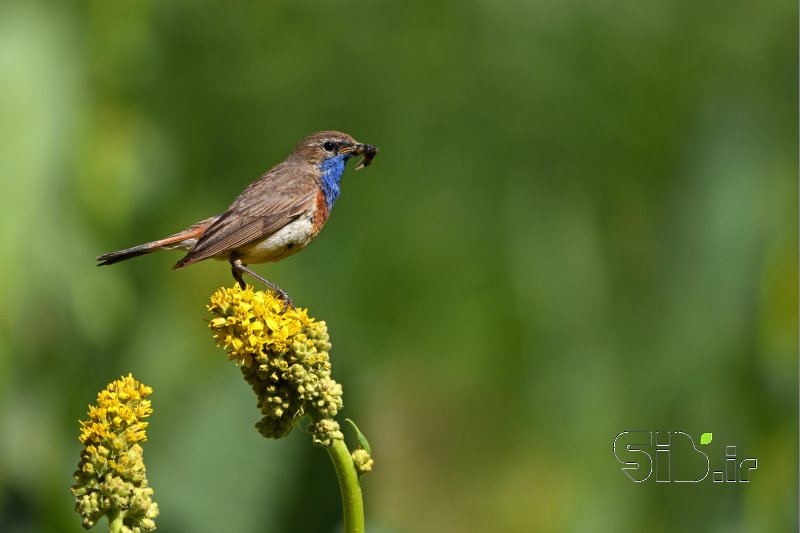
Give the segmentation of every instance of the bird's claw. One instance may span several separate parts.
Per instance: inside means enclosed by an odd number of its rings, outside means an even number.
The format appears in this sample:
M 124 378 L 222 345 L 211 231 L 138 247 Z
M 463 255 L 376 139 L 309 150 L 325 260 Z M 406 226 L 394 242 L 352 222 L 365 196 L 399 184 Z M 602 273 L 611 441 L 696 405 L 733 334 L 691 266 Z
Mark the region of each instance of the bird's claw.
M 281 315 L 285 314 L 285 313 L 290 307 L 294 309 L 293 301 L 284 290 L 277 291 L 279 296 L 284 302 L 284 308 L 278 313 Z
M 286 292 L 278 286 L 261 276 L 246 267 L 239 259 L 234 257 L 231 262 L 233 276 L 243 290 L 247 287 L 242 277 L 242 273 L 246 273 L 255 279 L 263 283 L 281 298 L 284 302 L 284 306 L 279 314 L 283 315 L 290 307 L 294 308 L 292 300 Z

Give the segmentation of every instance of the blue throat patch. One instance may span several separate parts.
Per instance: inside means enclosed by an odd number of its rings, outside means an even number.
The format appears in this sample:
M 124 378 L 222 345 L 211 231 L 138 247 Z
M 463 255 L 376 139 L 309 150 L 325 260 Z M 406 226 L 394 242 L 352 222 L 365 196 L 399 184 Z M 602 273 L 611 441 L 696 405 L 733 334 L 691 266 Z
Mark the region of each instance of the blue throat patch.
M 323 191 L 328 211 L 332 210 L 334 204 L 340 193 L 340 180 L 345 168 L 345 163 L 351 156 L 348 154 L 338 154 L 323 161 L 319 167 L 322 173 L 321 179 Z

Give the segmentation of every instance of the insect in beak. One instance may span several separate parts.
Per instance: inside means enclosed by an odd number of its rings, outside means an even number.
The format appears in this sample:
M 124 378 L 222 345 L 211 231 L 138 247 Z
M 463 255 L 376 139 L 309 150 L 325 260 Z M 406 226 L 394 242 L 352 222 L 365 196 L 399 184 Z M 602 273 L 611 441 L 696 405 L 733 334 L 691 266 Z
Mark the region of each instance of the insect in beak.
M 364 156 L 362 160 L 355 166 L 355 171 L 370 165 L 372 161 L 378 152 L 378 148 L 372 145 L 366 144 L 358 143 L 351 146 L 345 147 L 340 150 L 340 153 L 359 154 Z

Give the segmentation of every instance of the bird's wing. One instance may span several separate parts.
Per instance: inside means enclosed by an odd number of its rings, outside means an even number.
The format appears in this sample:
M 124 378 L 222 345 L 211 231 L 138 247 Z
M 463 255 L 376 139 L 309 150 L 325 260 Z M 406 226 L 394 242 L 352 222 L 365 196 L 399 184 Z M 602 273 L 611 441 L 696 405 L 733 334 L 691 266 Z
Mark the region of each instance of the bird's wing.
M 286 167 L 279 165 L 244 190 L 225 213 L 220 216 L 203 234 L 189 253 L 173 267 L 178 269 L 268 236 L 276 232 L 314 206 L 319 189 L 315 181 L 310 178 L 300 179 Z

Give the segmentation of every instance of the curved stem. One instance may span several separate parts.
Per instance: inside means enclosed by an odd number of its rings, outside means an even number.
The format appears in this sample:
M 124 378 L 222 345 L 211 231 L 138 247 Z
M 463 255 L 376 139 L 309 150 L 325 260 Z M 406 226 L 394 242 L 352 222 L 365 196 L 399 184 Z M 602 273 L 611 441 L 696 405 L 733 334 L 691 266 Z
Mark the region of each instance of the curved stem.
M 121 533 L 123 530 L 123 520 L 124 516 L 122 512 L 118 510 L 110 511 L 107 515 L 109 522 L 109 529 L 110 533 Z
M 344 529 L 344 533 L 361 533 L 365 532 L 362 494 L 358 476 L 349 451 L 343 440 L 335 439 L 332 446 L 326 448 L 334 465 L 338 480 L 342 497 Z

